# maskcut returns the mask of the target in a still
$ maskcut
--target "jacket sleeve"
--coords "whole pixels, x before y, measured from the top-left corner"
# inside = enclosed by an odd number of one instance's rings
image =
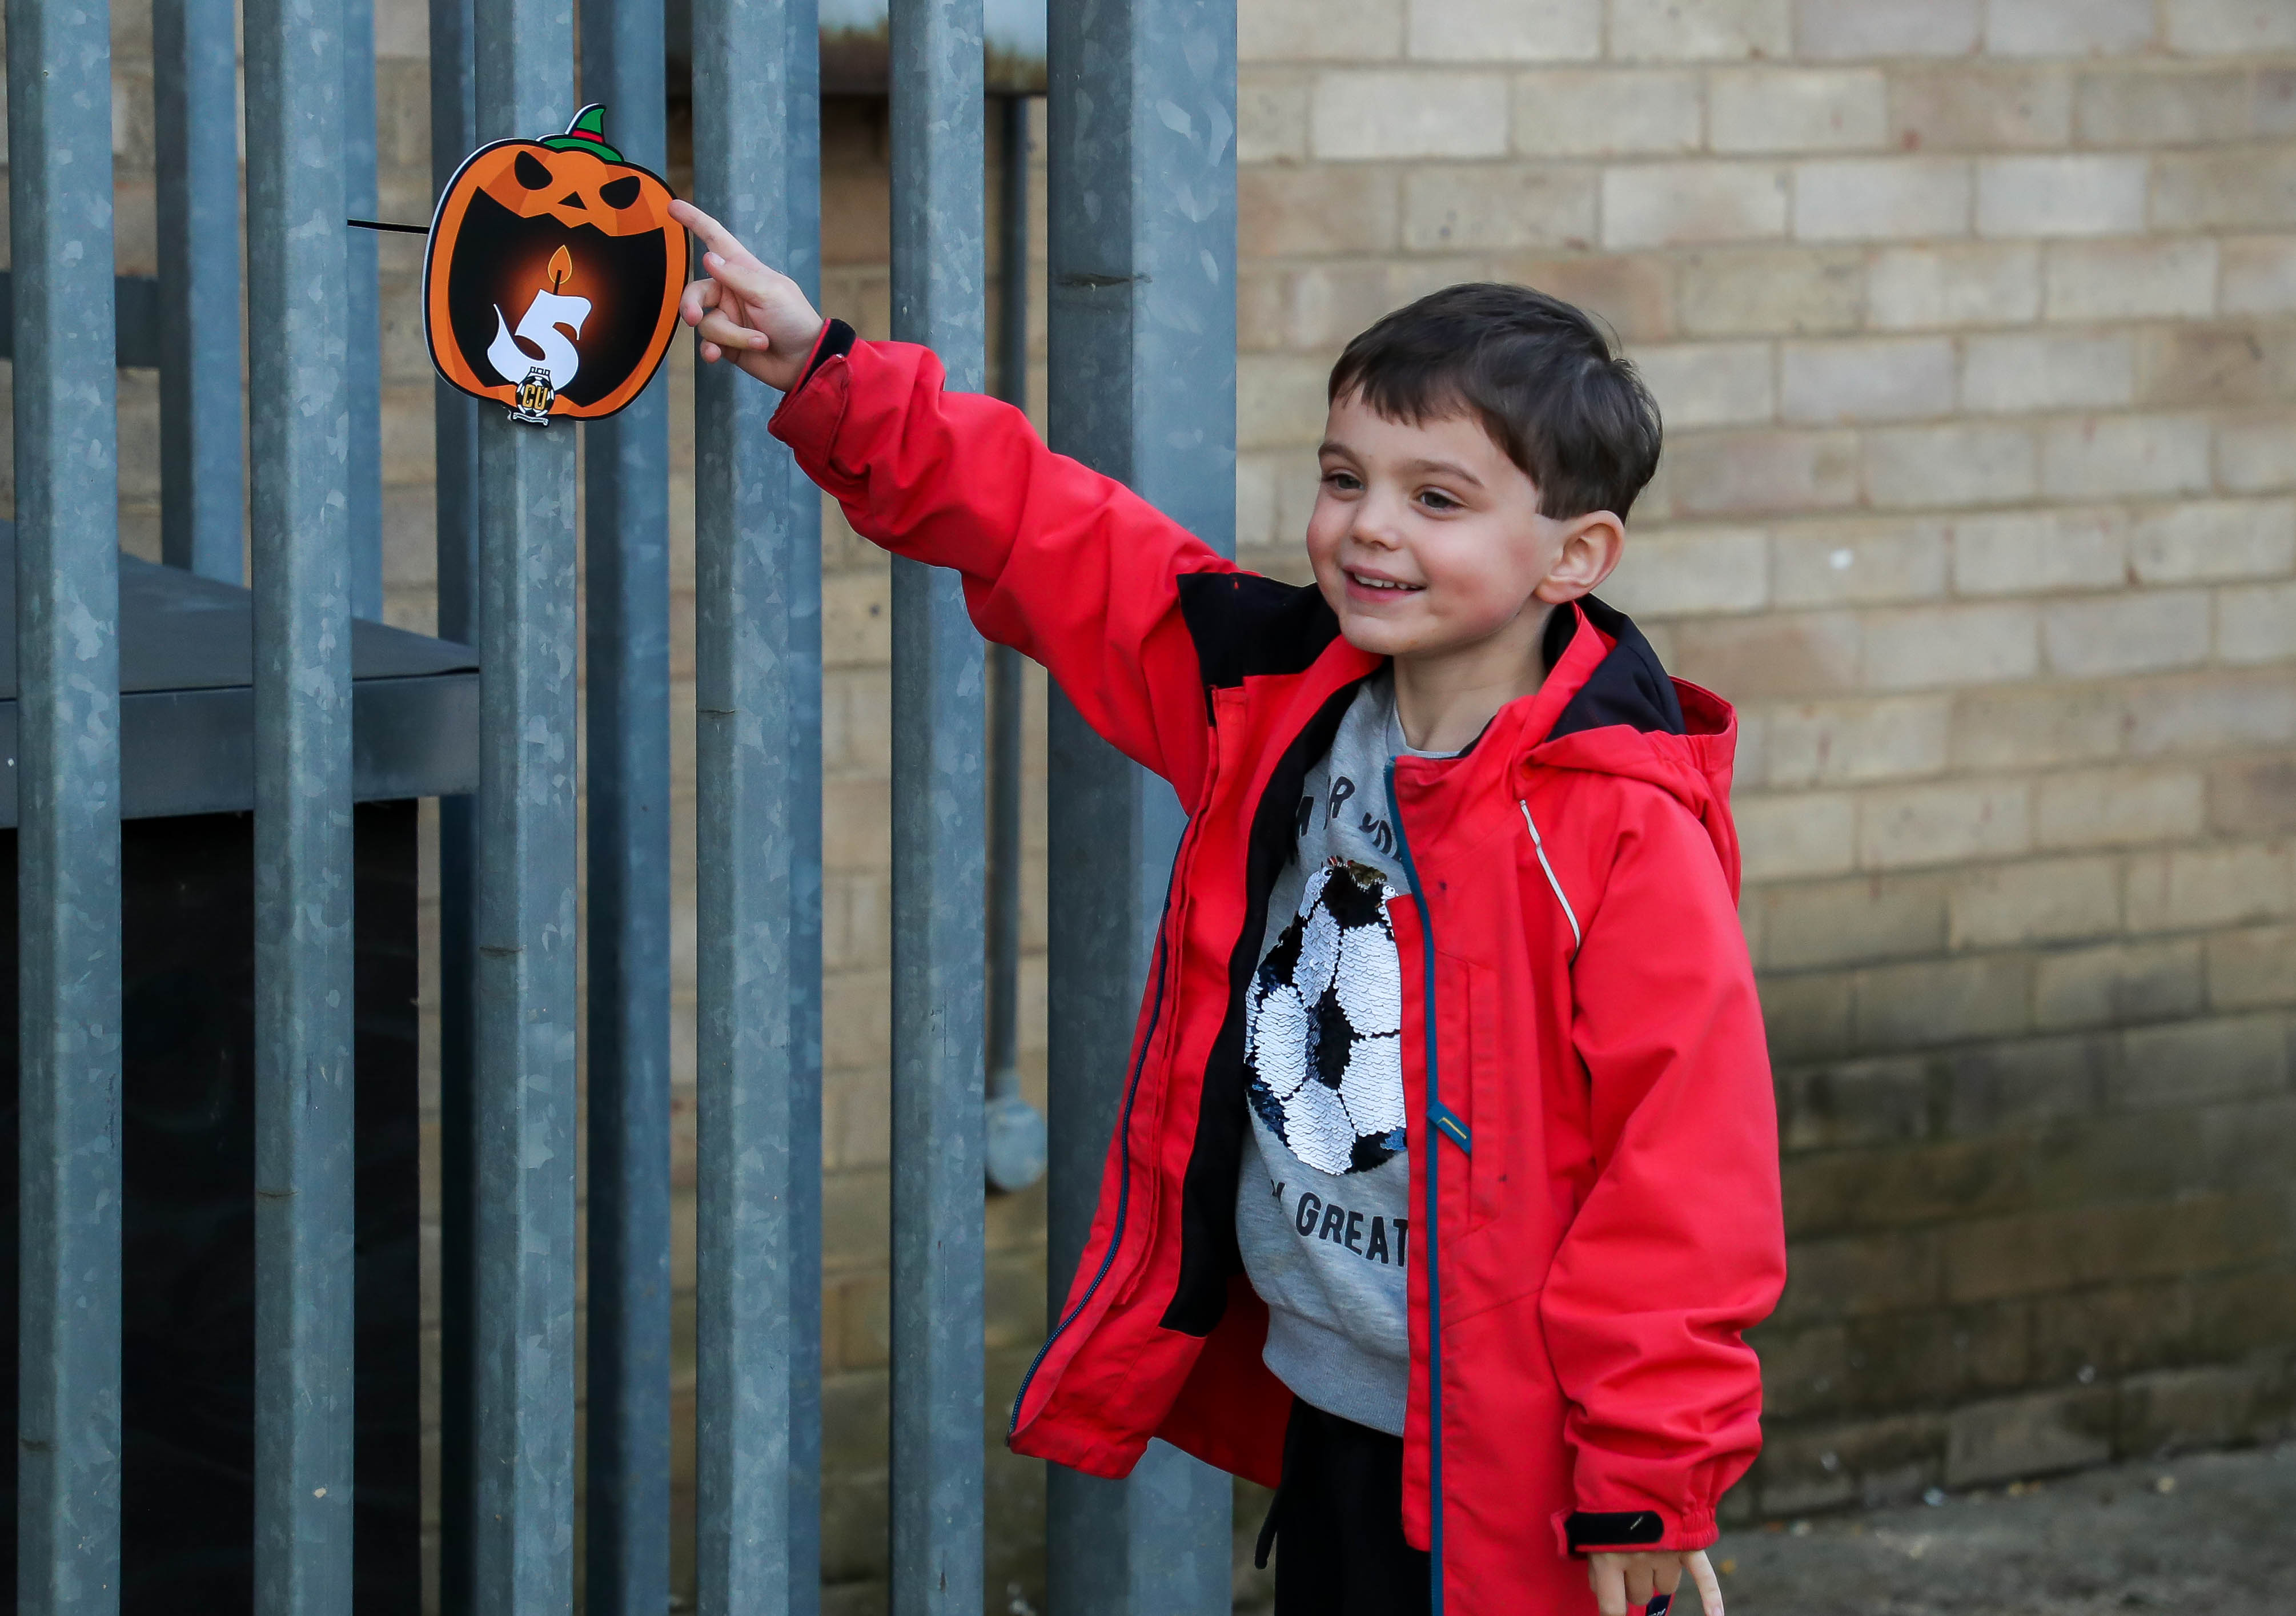
[[[1574,1454],[1574,1510],[1554,1522],[1564,1551],[1699,1548],[1714,1541],[1716,1505],[1759,1451],[1760,1366],[1741,1333],[1767,1316],[1784,1285],[1784,1257],[1774,1095],[1756,985],[1726,880],[1707,832],[1677,800],[1655,792],[1623,812],[1612,867],[1573,966],[1575,1045],[1588,1076],[1595,1179],[1556,1254],[1540,1306],[1547,1347],[1566,1399],[1565,1432]]]
[[[1209,758],[1210,736],[1200,663],[1179,608],[1177,580],[1183,573],[1234,571],[1233,564],[1121,485],[1046,448],[1020,411],[986,396],[945,391],[943,366],[930,350],[908,344],[857,342],[835,322],[823,340],[847,348],[816,358],[805,381],[783,400],[771,424],[808,476],[837,499],[856,532],[898,555],[959,572],[970,616],[982,635],[1040,661],[1093,728],[1127,755],[1173,783],[1184,804],[1193,804]]]

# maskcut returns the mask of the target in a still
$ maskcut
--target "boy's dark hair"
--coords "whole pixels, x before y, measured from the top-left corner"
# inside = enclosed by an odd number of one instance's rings
[[[1330,374],[1329,399],[1355,392],[1381,416],[1415,423],[1462,413],[1473,415],[1538,489],[1541,514],[1562,520],[1604,509],[1623,518],[1656,467],[1662,444],[1660,411],[1630,362],[1614,352],[1603,332],[1587,313],[1553,296],[1518,285],[1462,283],[1431,293],[1382,318],[1350,341]]]

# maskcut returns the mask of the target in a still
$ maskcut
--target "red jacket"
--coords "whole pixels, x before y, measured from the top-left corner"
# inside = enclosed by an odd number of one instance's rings
[[[1456,759],[1398,759],[1389,783],[1414,892],[1390,913],[1406,980],[1405,1068],[1411,1177],[1423,1228],[1409,1277],[1412,1369],[1406,1440],[1406,1535],[1435,1552],[1436,1609],[1457,1616],[1593,1612],[1574,1546],[1696,1548],[1715,1538],[1714,1506],[1759,1448],[1760,1374],[1742,1333],[1770,1311],[1784,1274],[1772,1087],[1756,990],[1734,907],[1740,861],[1726,800],[1735,717],[1716,696],[1668,678],[1633,624],[1594,601],[1554,615],[1543,688],[1503,708],[1474,747]],[[1101,735],[1172,783],[1188,811],[1092,1235],[1062,1314],[1015,1403],[1011,1446],[1103,1477],[1127,1475],[1152,1435],[1265,1484],[1276,1481],[1291,1394],[1260,1363],[1267,1315],[1241,1271],[1233,1218],[1244,1128],[1243,1005],[1302,782],[1376,658],[1347,644],[1318,594],[1242,571],[1120,486],[1046,449],[1017,411],[984,397],[946,393],[938,360],[919,347],[862,343],[837,324],[772,425],[864,536],[902,554],[959,570],[979,630],[1041,661]]]

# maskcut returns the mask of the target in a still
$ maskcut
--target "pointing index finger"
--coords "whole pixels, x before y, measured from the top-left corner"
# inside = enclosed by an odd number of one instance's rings
[[[1706,1552],[1701,1549],[1693,1553],[1689,1558],[1687,1567],[1698,1591],[1706,1616],[1724,1616],[1724,1604],[1718,1579]]]
[[[716,219],[683,198],[671,201],[669,211],[672,218],[701,237],[709,249],[726,258],[749,256],[742,243]]]

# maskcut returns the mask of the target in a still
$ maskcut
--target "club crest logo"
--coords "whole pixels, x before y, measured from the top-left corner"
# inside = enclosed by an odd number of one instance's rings
[[[504,404],[514,420],[538,426],[561,417],[586,421],[611,415],[633,401],[658,369],[676,328],[676,306],[688,274],[686,236],[667,211],[673,194],[659,176],[622,158],[604,139],[603,106],[585,106],[562,135],[491,143],[467,157],[441,196],[430,233],[422,289],[426,336],[438,373],[461,392]]]
[[[1300,1161],[1323,1172],[1337,1175],[1377,1168],[1404,1148],[1406,1141],[1400,1056],[1402,993],[1398,954],[1384,905],[1393,890],[1380,872],[1367,865],[1335,860],[1309,875],[1297,912],[1258,971],[1248,1001],[1245,1063],[1248,1099],[1261,1120]]]

